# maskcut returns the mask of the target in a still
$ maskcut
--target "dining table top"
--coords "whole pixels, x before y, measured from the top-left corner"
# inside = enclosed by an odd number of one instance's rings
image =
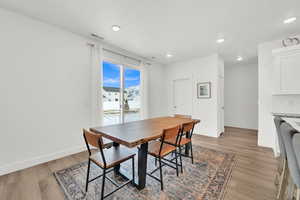
[[[201,121],[199,120],[184,118],[171,117],[167,116],[168,117],[160,117],[141,120],[120,124],[104,126],[95,127],[89,129],[96,133],[100,134],[105,138],[109,139],[116,143],[121,144],[130,148],[134,147],[147,142],[161,137],[164,129],[171,128],[175,126],[182,126],[184,123],[195,122],[197,123]]]

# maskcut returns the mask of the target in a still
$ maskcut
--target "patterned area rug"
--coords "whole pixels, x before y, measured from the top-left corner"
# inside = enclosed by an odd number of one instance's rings
[[[164,191],[160,191],[160,183],[147,175],[147,181],[146,188],[140,191],[130,184],[126,186],[107,198],[108,199],[145,199],[150,200],[165,199],[180,200],[184,199],[189,200],[219,200],[223,199],[226,191],[227,182],[230,180],[231,174],[235,161],[234,155],[194,145],[193,144],[194,160],[194,164],[192,164],[190,158],[183,158],[184,172],[177,177],[175,170],[167,166],[163,167]],[[86,178],[87,162],[84,162],[63,170],[54,173],[55,176],[65,195],[66,199],[71,200],[77,200],[86,199],[93,200],[100,199],[102,177],[90,183],[88,193],[85,193],[85,182]],[[95,177],[102,173],[101,169],[95,165],[91,164],[90,178]],[[118,184],[126,181],[119,176],[117,176],[111,171],[108,176],[114,179]],[[147,172],[155,168],[153,156],[148,156],[148,167]],[[116,187],[107,180],[105,188],[105,194],[106,194]],[[127,161],[120,166],[129,173],[131,169],[131,161]],[[157,177],[159,177],[159,170],[153,174]]]

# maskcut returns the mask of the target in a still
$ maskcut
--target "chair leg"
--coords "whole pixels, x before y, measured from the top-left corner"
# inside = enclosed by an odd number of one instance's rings
[[[88,161],[87,175],[86,180],[86,185],[85,190],[87,193],[88,189],[89,178],[90,168],[90,158]]]
[[[181,169],[181,173],[183,173],[183,168],[182,161],[182,157],[181,152],[182,154],[181,149],[181,147],[179,147],[179,153],[180,163]]]
[[[297,188],[296,195],[296,200],[300,200],[300,188]]]
[[[178,161],[177,157],[178,157],[177,153],[177,149],[175,149],[175,154],[176,168],[176,172],[177,178],[179,174],[178,173]]]
[[[102,185],[101,194],[101,200],[105,199],[104,198],[104,189],[105,185],[106,173],[106,169],[103,169]]]
[[[294,192],[294,188],[295,186],[290,176],[288,178],[287,193],[287,198],[288,200],[292,200],[294,195],[293,196]]]
[[[194,164],[193,154],[192,143],[193,142],[190,142],[190,146],[191,156],[192,164]]]
[[[159,158],[159,163],[160,175],[161,189],[162,191],[163,189],[163,182],[162,169],[161,162],[161,158]]]
[[[132,183],[134,186],[135,182],[135,160],[133,156],[132,158]]]
[[[286,160],[283,161],[283,166],[281,172],[279,182],[277,194],[277,199],[279,199],[282,195],[283,186],[285,177],[286,177]]]
[[[290,184],[289,184],[291,180],[290,181],[289,173],[287,165],[287,162],[285,166],[284,172],[281,173],[285,173],[283,175],[283,180],[280,188],[279,195],[277,199],[280,200],[286,199],[288,197],[286,197],[289,191]]]

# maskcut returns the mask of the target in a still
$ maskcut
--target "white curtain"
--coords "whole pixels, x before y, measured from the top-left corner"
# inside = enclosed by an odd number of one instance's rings
[[[141,89],[142,87],[141,96],[141,118],[143,119],[147,119],[148,117],[148,109],[149,105],[148,100],[148,69],[149,65],[143,62],[142,61],[140,66],[141,68]]]
[[[102,125],[103,112],[102,103],[102,71],[103,53],[103,49],[102,45],[98,44],[94,44],[96,45],[91,45],[90,57],[91,63],[90,61],[91,70],[91,74],[90,78],[91,82],[91,126],[98,126]]]

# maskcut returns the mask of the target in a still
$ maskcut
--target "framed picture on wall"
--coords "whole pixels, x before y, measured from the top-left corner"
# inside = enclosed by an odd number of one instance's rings
[[[211,83],[209,82],[200,82],[202,83],[197,83],[197,98],[211,98]]]

